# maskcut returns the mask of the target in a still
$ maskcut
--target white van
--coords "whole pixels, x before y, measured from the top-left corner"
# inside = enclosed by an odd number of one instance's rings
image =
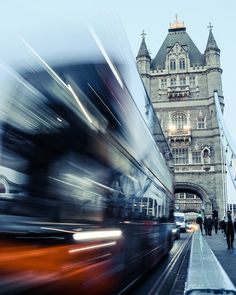
[[[178,227],[179,225],[181,232],[185,232],[186,230],[186,220],[185,213],[179,212],[174,212],[175,221]]]

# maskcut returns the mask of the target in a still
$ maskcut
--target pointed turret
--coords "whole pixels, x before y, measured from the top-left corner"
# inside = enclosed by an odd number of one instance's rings
[[[220,50],[217,44],[213,34],[212,31],[213,26],[209,22],[209,34],[207,43],[205,51],[206,63],[206,65],[208,69],[207,75],[208,79],[208,88],[209,96],[213,96],[215,90],[216,91],[217,91],[220,96],[222,96],[222,87],[221,76],[222,70],[220,66]]]
[[[212,31],[213,26],[212,26],[210,22],[208,27],[209,29],[209,34],[207,43],[205,51],[206,63],[206,64],[209,69],[215,68],[213,69],[219,68],[220,70],[220,50],[216,42],[213,34]]]
[[[219,52],[220,52],[220,50],[216,42],[213,34],[212,31],[213,25],[212,27],[211,22],[208,27],[209,29],[209,34],[207,44],[206,46],[205,53],[208,51],[213,50]]]
[[[146,74],[148,73],[150,69],[150,65],[151,59],[149,52],[146,45],[145,39],[145,35],[144,30],[141,35],[142,37],[142,41],[139,49],[138,54],[136,58],[138,69],[140,74]]]
[[[151,58],[148,50],[146,44],[145,40],[145,36],[146,34],[144,32],[140,35],[142,35],[142,41],[139,49],[138,54],[136,58],[137,61],[139,59],[137,58],[145,57],[151,60]]]
[[[139,49],[138,54],[136,58],[138,70],[142,78],[146,89],[148,94],[150,95],[150,79],[149,74],[150,70],[151,58],[148,50],[146,44],[145,39],[145,35],[144,30],[141,35],[142,37],[142,41]]]

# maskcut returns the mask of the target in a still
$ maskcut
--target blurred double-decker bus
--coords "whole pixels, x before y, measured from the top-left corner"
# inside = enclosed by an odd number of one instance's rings
[[[87,294],[105,294],[117,292],[136,280],[155,265],[168,253],[172,246],[172,220],[169,215],[173,205],[173,190],[172,177],[163,155],[157,146],[153,137],[156,119],[153,109],[140,79],[136,80],[138,92],[134,95],[127,78],[126,64],[111,60],[109,64],[106,57],[95,61],[67,62],[49,65],[36,54],[37,64],[30,69],[26,67],[17,71],[7,70],[9,90],[1,121],[1,165],[6,168],[14,180],[8,194],[0,197],[0,249],[1,253],[0,260],[1,289],[3,293],[21,293],[33,290],[42,294],[53,294],[57,292],[87,292]]]

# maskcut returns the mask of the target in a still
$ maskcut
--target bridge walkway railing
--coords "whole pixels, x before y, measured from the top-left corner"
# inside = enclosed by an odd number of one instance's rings
[[[193,235],[189,265],[187,278],[185,290],[185,295],[219,294],[236,294],[236,289],[234,285],[213,252],[207,241],[208,237],[204,238],[199,230],[193,234]],[[226,240],[225,242],[225,248],[221,249],[227,253],[226,246]],[[235,258],[236,261],[236,255]]]

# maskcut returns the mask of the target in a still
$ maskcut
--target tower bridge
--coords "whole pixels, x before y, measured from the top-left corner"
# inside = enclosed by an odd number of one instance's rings
[[[126,82],[126,73],[110,59],[95,28],[89,31],[93,36],[95,46],[104,57],[104,63],[70,63],[51,68],[29,44],[27,46],[42,69],[23,73],[10,72],[9,87],[18,90],[12,95],[13,103],[0,120],[1,155],[0,178],[0,244],[1,294],[39,293],[44,294],[149,294],[171,295],[178,294],[236,294],[236,278],[235,274],[236,254],[232,238],[236,225],[232,221],[236,216],[236,149],[223,120],[224,102],[221,77],[220,50],[213,35],[211,23],[204,53],[200,52],[188,34],[184,23],[176,18],[156,55],[152,60],[146,44],[144,31],[137,57],[137,66],[146,89],[147,95],[136,71],[134,77],[134,86],[141,89],[140,94],[142,109],[134,104],[136,96]],[[232,218],[228,212],[225,225],[228,231],[218,231],[218,220],[208,219],[207,224],[198,219],[199,227],[191,224],[201,210],[206,217],[223,217],[230,208],[233,212]],[[174,201],[175,209],[185,213],[177,214],[183,234],[170,214]],[[175,200],[173,196],[172,176],[173,172]],[[144,122],[143,112],[150,120]],[[80,40],[80,46],[87,43]]]
[[[173,161],[174,185],[177,205],[182,204],[183,211],[187,207],[195,211],[196,207],[192,206],[194,198],[181,198],[181,193],[187,194],[189,193],[201,200],[198,208],[205,211],[206,215],[210,216],[214,210],[221,219],[227,207],[226,184],[226,164],[232,175],[231,179],[235,184],[235,154],[232,147],[232,143],[226,137],[225,125],[220,120],[219,107],[217,108],[215,96],[217,92],[217,100],[220,106],[220,114],[224,109],[224,98],[222,88],[220,57],[220,50],[214,37],[211,23],[208,27],[209,34],[204,53],[201,53],[188,34],[185,24],[176,18],[175,22],[171,23],[166,37],[155,57],[151,59],[146,43],[144,34],[142,34],[142,41],[136,59],[138,69],[151,100],[172,153]],[[226,158],[227,149],[228,153]]]

